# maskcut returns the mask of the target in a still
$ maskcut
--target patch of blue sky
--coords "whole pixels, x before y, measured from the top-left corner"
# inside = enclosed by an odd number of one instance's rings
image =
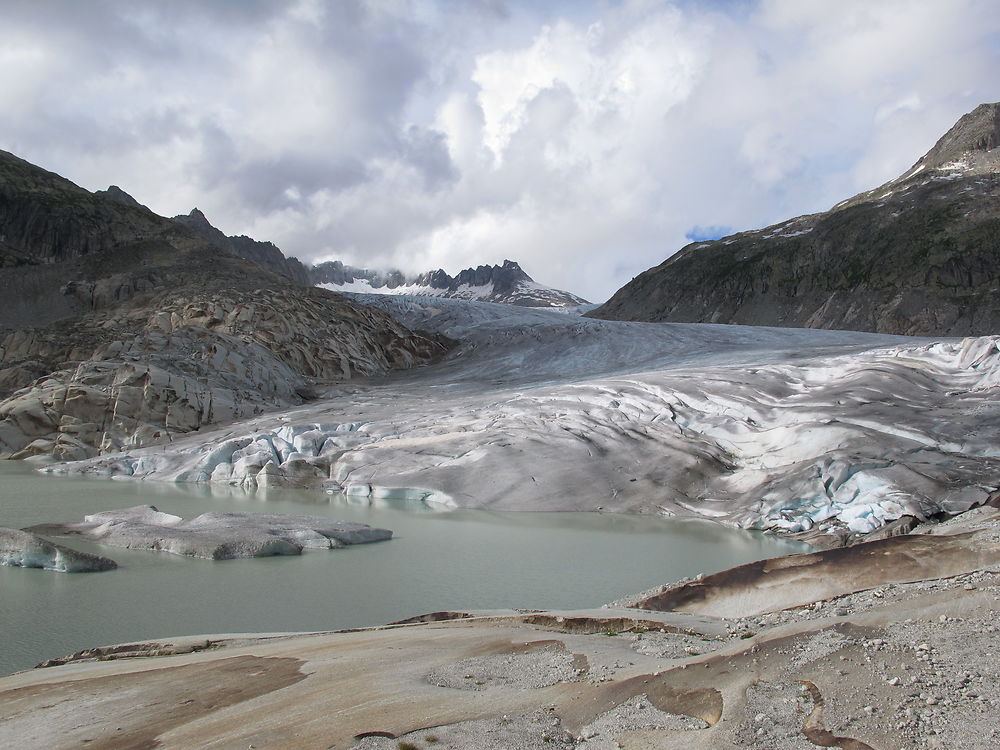
[[[685,234],[685,238],[692,242],[700,242],[714,240],[727,236],[733,233],[733,229],[731,226],[719,225],[713,225],[705,226],[695,225]]]

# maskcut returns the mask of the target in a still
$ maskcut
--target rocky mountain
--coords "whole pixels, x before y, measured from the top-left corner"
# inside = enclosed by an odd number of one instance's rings
[[[465,269],[453,277],[441,269],[414,275],[395,270],[386,271],[356,268],[337,261],[330,261],[307,267],[294,257],[286,257],[274,243],[258,241],[246,236],[227,236],[212,224],[199,209],[195,208],[189,214],[174,216],[173,220],[190,229],[212,245],[231,254],[259,264],[299,284],[320,286],[335,292],[418,295],[477,300],[532,307],[568,307],[589,303],[576,295],[537,283],[514,261],[505,260],[504,264]],[[113,185],[106,193],[111,200],[139,205],[131,197]]]
[[[236,236],[228,236],[212,225],[198,208],[194,208],[189,214],[174,216],[173,220],[187,227],[213,245],[231,254],[259,264],[299,284],[306,285],[310,284],[309,269],[294,257],[286,257],[279,248],[270,242],[255,240],[244,235]]]
[[[0,152],[0,291],[6,300],[0,315],[0,456],[50,455],[76,459],[127,446],[152,444],[210,425],[313,399],[325,384],[428,362],[445,351],[441,343],[414,333],[387,314],[315,287],[301,286],[257,263],[249,262],[182,223],[152,213],[115,187],[94,194],[6,152]]]
[[[514,261],[505,260],[503,265],[482,266],[462,270],[454,278],[441,269],[416,275],[408,276],[399,271],[386,272],[355,268],[336,261],[319,264],[310,270],[313,283],[333,291],[386,294],[401,294],[475,300],[533,307],[568,307],[589,303],[576,295],[537,283]]]
[[[934,147],[899,178],[840,203],[827,212],[800,217],[763,229],[739,233],[719,240],[690,244],[660,265],[639,275],[590,316],[615,320],[704,322],[845,329],[919,335],[978,335],[1000,331],[1000,119],[1000,104],[983,104],[961,118]]]
[[[120,200],[99,194],[92,194],[55,174],[41,169],[5,151],[0,151],[0,267],[53,263],[103,252],[127,240],[135,240],[149,236],[163,229],[163,220],[140,206],[123,204]]]

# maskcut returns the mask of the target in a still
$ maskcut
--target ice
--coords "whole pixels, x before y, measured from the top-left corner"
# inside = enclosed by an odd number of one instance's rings
[[[58,536],[80,535],[88,539],[113,546],[169,552],[173,554],[211,559],[225,559],[300,554],[304,548],[322,549],[387,540],[393,532],[358,523],[336,520],[326,517],[234,512],[209,512],[186,521],[177,516],[160,512],[153,506],[137,506],[132,508],[103,512],[86,516],[83,522],[46,524],[33,528],[40,532]]]
[[[114,569],[118,566],[113,560],[54,544],[32,533],[14,529],[0,528],[0,566],[30,568],[36,568],[59,572],[100,572]]]
[[[584,319],[569,314],[455,300],[382,296],[372,300],[416,328],[437,331],[462,341],[445,361],[377,383],[345,384],[302,407],[192,434],[171,444],[52,467],[50,471],[89,472],[156,480],[214,482],[254,489],[289,486],[341,491],[359,502],[403,502],[415,499],[447,506],[526,510],[603,510],[707,517],[739,527],[790,531],[840,526],[861,533],[906,514],[924,518],[962,510],[987,501],[1000,475],[1000,409],[996,403],[1000,355],[1000,337],[931,340],[846,332],[690,324],[624,323]]]

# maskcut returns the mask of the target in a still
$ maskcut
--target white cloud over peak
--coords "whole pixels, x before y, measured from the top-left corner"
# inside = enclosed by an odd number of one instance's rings
[[[701,227],[751,228],[826,207],[905,171],[961,114],[982,102],[1000,99],[994,73],[1000,60],[1000,15],[989,0],[888,0],[716,2],[460,2],[456,0],[405,0],[161,2],[10,0],[0,12],[6,40],[0,50],[0,146],[94,190],[115,182],[161,214],[173,215],[197,205],[224,231],[269,239],[305,261],[336,258],[358,265],[450,270],[516,258],[538,280],[600,301],[637,273],[674,253]]]

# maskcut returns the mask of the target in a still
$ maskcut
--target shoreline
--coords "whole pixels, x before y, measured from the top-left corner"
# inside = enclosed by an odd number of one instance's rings
[[[662,747],[715,748],[721,747],[984,748],[999,731],[1000,659],[991,655],[1000,600],[1000,510],[985,507],[935,526],[932,533],[915,535],[885,558],[899,562],[907,558],[906,546],[944,539],[950,543],[923,550],[921,562],[930,573],[962,551],[977,553],[946,575],[925,575],[908,582],[895,582],[888,568],[880,578],[863,552],[880,543],[859,544],[838,551],[857,567],[839,570],[844,591],[832,597],[817,583],[831,579],[830,553],[807,553],[738,567],[688,583],[710,588],[715,596],[688,605],[686,613],[614,608],[580,611],[453,612],[428,615],[420,622],[336,632],[166,639],[155,649],[113,649],[61,666],[31,670],[0,678],[0,737],[12,746],[70,747],[85,738],[89,747],[116,747],[142,739],[165,747],[311,747],[395,750],[399,746],[488,749],[502,737],[509,747],[651,748]],[[795,586],[781,580],[782,590],[797,589],[800,601],[762,608],[744,589],[765,590],[770,579],[791,569],[808,570]],[[127,691],[138,703],[115,707],[112,691]],[[168,701],[189,702],[198,709],[161,711]],[[729,608],[726,618],[704,612],[725,599]],[[58,695],[58,712],[42,711]],[[756,564],[756,580],[745,573]]]

